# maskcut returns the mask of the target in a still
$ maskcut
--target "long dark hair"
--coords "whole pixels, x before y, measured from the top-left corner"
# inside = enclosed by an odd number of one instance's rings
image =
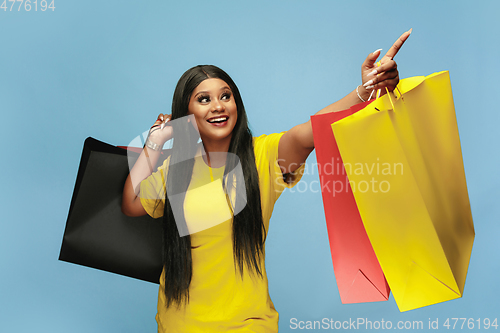
[[[209,78],[218,78],[226,82],[232,91],[237,108],[237,121],[233,130],[224,173],[224,177],[235,167],[238,162],[233,156],[237,156],[241,164],[246,191],[246,205],[241,212],[234,216],[232,225],[233,237],[233,256],[239,271],[242,276],[245,264],[249,271],[262,277],[261,263],[265,238],[265,231],[262,214],[258,175],[255,162],[252,134],[248,126],[248,121],[241,96],[236,85],[227,73],[215,66],[209,65],[199,65],[190,69],[183,74],[177,84],[172,101],[172,120],[183,117],[188,115],[188,107],[192,92],[203,81]],[[174,220],[172,207],[183,207],[185,195],[173,202],[165,194],[165,201],[163,223],[163,258],[165,274],[165,291],[167,307],[176,303],[179,307],[183,302],[189,302],[189,288],[193,272],[191,250],[191,240],[189,234],[180,238],[178,228],[186,228],[186,220]],[[188,156],[194,156],[198,135],[193,126],[185,125],[185,128],[179,129],[174,128],[174,140],[169,165],[166,190],[170,194],[185,194],[190,184],[195,159],[186,160],[176,154],[181,144],[183,149],[189,149]]]

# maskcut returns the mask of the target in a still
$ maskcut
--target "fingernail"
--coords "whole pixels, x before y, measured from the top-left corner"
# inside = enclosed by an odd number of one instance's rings
[[[383,49],[377,49],[377,50],[372,53],[374,54],[382,50]]]
[[[370,80],[363,84],[363,87],[367,87],[368,86],[373,85],[373,80],[374,79]]]
[[[163,122],[164,119],[163,116],[160,116],[160,118]]]
[[[412,32],[412,28],[408,31],[410,35]]]
[[[374,88],[374,85],[369,85],[371,86],[366,86],[365,89],[370,90]]]
[[[160,127],[160,129],[163,129],[164,127],[164,123],[162,123]]]
[[[377,74],[377,69],[374,69],[373,71],[366,75],[368,76],[372,76],[376,74]]]

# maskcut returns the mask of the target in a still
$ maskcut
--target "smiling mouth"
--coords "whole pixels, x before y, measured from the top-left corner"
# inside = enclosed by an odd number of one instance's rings
[[[217,117],[214,117],[207,120],[207,122],[211,123],[212,124],[221,124],[227,121],[229,117],[227,116],[221,116]]]

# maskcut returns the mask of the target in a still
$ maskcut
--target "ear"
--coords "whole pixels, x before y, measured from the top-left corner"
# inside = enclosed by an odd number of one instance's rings
[[[190,114],[189,114],[185,117],[187,117],[187,123],[191,124],[191,126],[193,126],[198,132],[197,125],[194,115]]]

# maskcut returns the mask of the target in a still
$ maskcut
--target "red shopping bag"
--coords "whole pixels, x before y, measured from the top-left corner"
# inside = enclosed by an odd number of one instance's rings
[[[356,112],[367,106],[371,102],[365,102],[354,106],[347,110],[312,116],[311,119],[324,207],[334,271],[342,303],[355,303],[381,301],[388,300],[390,290],[379,263],[370,242],[362,222],[332,129],[331,124]]]

